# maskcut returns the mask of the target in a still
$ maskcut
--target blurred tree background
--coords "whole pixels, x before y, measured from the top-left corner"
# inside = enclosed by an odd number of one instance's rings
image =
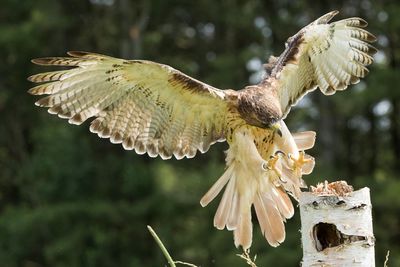
[[[372,194],[377,264],[382,266],[387,250],[391,250],[389,266],[400,266],[400,72],[400,4],[397,0],[377,1],[290,1],[230,0],[220,1],[204,0],[194,1],[172,0],[38,0],[32,1],[2,0],[0,11],[0,193],[0,266],[12,267],[123,266],[165,266],[166,262],[145,226],[152,225],[176,259],[188,261],[203,266],[247,266],[235,254],[241,252],[234,247],[231,232],[213,229],[212,220],[218,200],[206,208],[200,208],[199,199],[223,172],[225,144],[216,144],[208,153],[192,159],[164,161],[137,155],[89,133],[88,126],[74,127],[34,106],[36,98],[25,93],[32,85],[25,80],[27,76],[47,69],[32,65],[29,59],[46,56],[60,56],[71,50],[91,51],[126,58],[141,58],[168,64],[190,75],[220,88],[239,88],[259,81],[263,64],[269,55],[282,53],[284,41],[306,24],[334,8],[342,12],[337,17],[361,16],[369,22],[369,30],[379,38],[376,45],[379,49],[369,76],[349,90],[327,98],[317,91],[303,99],[286,120],[291,130],[313,130],[318,132],[316,146],[311,152],[317,159],[316,169],[311,175],[304,177],[308,184],[344,179],[357,188],[369,186]],[[258,266],[298,266],[302,256],[298,210],[295,217],[286,223],[287,239],[279,248],[271,248],[262,237],[256,221],[252,254],[256,254]]]

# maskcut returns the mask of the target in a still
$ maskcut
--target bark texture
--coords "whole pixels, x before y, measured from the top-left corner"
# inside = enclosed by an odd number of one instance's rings
[[[328,184],[327,182],[311,188],[311,192],[303,192],[299,199],[302,226],[301,230],[302,234],[303,255],[302,266],[322,266],[326,267],[331,266],[356,266],[371,267],[375,266],[374,251],[374,247],[375,239],[373,233],[370,194],[369,188],[365,188],[355,191],[343,181]]]

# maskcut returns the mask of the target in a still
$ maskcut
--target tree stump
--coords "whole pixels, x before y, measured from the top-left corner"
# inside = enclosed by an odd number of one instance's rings
[[[311,266],[354,266],[371,267],[375,266],[374,247],[374,243],[375,239],[373,233],[370,194],[369,188],[363,188],[356,191],[344,181],[320,184],[316,187],[311,187],[311,192],[303,192],[299,200],[301,220],[301,226],[303,253],[302,266],[308,267]]]

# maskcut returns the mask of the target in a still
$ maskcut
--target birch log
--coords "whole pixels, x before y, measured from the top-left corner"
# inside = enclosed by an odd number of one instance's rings
[[[306,267],[313,266],[322,266],[326,267],[341,266],[375,267],[374,252],[374,243],[375,239],[373,234],[370,195],[369,188],[363,188],[356,191],[344,181],[329,184],[326,182],[317,186],[315,189],[313,186],[311,192],[303,192],[300,197],[299,203],[300,207],[303,254],[302,266]]]

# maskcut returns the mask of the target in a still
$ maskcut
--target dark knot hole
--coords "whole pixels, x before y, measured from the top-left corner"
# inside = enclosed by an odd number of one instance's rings
[[[316,247],[317,251],[321,251],[327,248],[332,247],[338,246],[344,243],[343,234],[337,229],[336,225],[327,223],[317,223],[313,228],[313,237]]]

